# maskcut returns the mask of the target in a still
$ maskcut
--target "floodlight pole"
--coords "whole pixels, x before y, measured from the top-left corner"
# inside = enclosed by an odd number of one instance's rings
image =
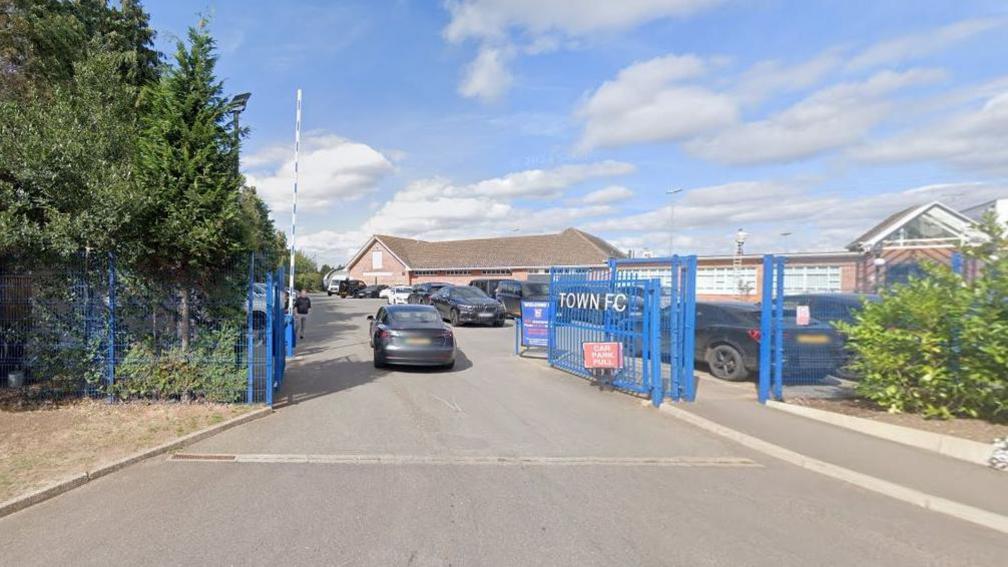
[[[293,317],[295,292],[294,287],[295,265],[296,235],[296,216],[298,185],[298,179],[299,173],[298,169],[301,123],[301,109],[302,93],[301,88],[297,89],[296,104],[295,152],[294,159],[294,179],[292,201],[291,228],[291,243],[288,298],[288,314]]]

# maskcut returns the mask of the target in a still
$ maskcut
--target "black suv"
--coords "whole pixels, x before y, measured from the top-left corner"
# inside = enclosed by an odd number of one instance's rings
[[[474,287],[478,288],[490,297],[495,297],[498,286],[501,282],[506,280],[500,279],[483,278],[470,281],[468,285]]]
[[[521,317],[521,300],[536,301],[549,301],[549,282],[535,282],[510,279],[511,280],[501,280],[498,285],[495,296],[504,306],[507,314],[513,317]]]
[[[376,298],[380,297],[380,292],[388,287],[387,285],[380,284],[378,285],[372,285],[359,289],[354,295],[355,298]]]
[[[414,304],[431,304],[430,297],[440,289],[451,284],[438,282],[429,282],[425,283],[421,283],[413,286],[413,292],[408,296],[407,303]]]
[[[453,326],[470,323],[498,326],[502,326],[504,322],[505,310],[501,303],[491,298],[478,288],[470,286],[444,286],[431,296],[431,303],[440,313],[443,318],[449,320]]]

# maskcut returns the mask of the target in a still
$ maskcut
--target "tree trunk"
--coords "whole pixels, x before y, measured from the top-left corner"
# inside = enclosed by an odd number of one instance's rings
[[[180,302],[180,318],[178,328],[180,342],[182,350],[186,352],[189,350],[190,330],[190,315],[189,294],[188,289],[182,289],[179,296]]]

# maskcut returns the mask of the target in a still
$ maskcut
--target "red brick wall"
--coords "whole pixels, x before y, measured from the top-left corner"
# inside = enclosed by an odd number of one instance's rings
[[[366,249],[357,262],[349,267],[349,272],[352,279],[358,279],[370,284],[381,284],[390,285],[402,283],[407,283],[408,277],[404,266],[379,242],[375,242]],[[377,250],[382,251],[382,266],[379,268],[372,266],[372,252]],[[384,273],[379,276],[375,273]]]

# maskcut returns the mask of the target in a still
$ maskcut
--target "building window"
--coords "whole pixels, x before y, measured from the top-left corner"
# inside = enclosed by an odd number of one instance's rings
[[[824,266],[785,266],[785,280],[784,285],[786,294],[797,293],[834,293],[842,291],[841,278],[841,267],[834,265]]]
[[[512,274],[511,270],[505,269],[484,269],[480,271],[482,276],[509,276]]]
[[[696,293],[700,294],[717,295],[745,295],[756,292],[756,269],[752,267],[741,267],[737,271],[732,267],[703,267],[697,269]]]
[[[376,250],[372,252],[372,269],[379,269],[383,267],[383,259],[381,250]]]

